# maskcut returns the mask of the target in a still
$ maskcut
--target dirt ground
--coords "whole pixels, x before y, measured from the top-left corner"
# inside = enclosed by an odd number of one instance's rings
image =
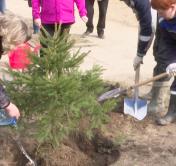
[[[122,144],[120,152],[121,152],[121,156],[119,160],[114,164],[111,166],[132,166],[130,165],[139,166],[172,166],[176,165],[176,158],[175,160],[176,154],[176,144],[175,146],[176,141],[175,140],[176,136],[175,131],[176,127],[175,124],[163,127],[159,126],[156,125],[154,120],[153,117],[149,117],[142,121],[143,122],[138,122],[133,119],[127,117],[121,116],[118,115],[114,113],[113,116],[111,124],[112,124],[111,131],[122,132],[124,135],[126,139],[125,143]]]
[[[107,127],[104,131],[103,137],[96,137],[91,141],[87,141],[84,136],[80,135],[76,137],[75,136],[68,140],[64,141],[60,148],[55,150],[49,149],[50,145],[45,145],[36,153],[37,144],[34,140],[23,133],[20,139],[25,149],[36,162],[38,166],[172,166],[176,165],[176,125],[172,124],[168,126],[162,127],[156,125],[153,117],[149,116],[142,121],[138,121],[129,116],[120,113],[114,112],[110,112],[110,123],[108,123]],[[27,166],[28,161],[21,152],[15,142],[6,133],[5,129],[0,128],[0,137],[1,136],[0,140],[1,144],[0,153],[0,166]],[[47,150],[47,154],[43,154],[42,152],[46,152]]]
[[[39,166],[101,166],[172,166],[176,165],[176,124],[174,123],[168,126],[163,127],[155,125],[155,116],[148,116],[142,121],[138,121],[117,111],[122,112],[123,108],[121,107],[115,111],[110,113],[110,120],[104,133],[105,138],[115,140],[118,150],[101,152],[97,151],[93,143],[88,142],[87,144],[80,144],[75,141],[71,143],[65,142],[57,153],[51,151],[47,156],[43,156],[40,158],[36,158]],[[89,38],[81,38],[81,34],[85,31],[85,26],[77,16],[77,23],[72,27],[71,32],[73,36],[77,41],[77,47],[81,46],[83,51],[92,50],[82,66],[83,70],[89,68],[94,64],[100,64],[106,69],[103,74],[103,79],[114,82],[122,82],[127,85],[133,83],[134,72],[132,68],[132,60],[135,55],[136,49],[137,27],[137,23],[134,15],[131,10],[118,0],[111,0],[109,4],[106,29],[105,33],[106,37],[103,41],[96,37],[96,30]],[[24,156],[18,151],[16,151],[17,146],[12,143],[10,138],[6,139],[7,135],[2,135],[4,129],[0,128],[1,132],[0,141],[2,145],[0,149],[0,166],[25,166],[26,160],[19,161],[20,156]],[[14,12],[29,18],[31,17],[31,13],[30,8],[27,7],[27,2],[23,0],[7,0],[8,8]],[[145,79],[152,76],[152,70],[154,63],[151,50],[150,50],[144,61],[141,71],[141,79]],[[24,143],[24,146],[34,158],[35,144],[32,139],[27,141],[25,137],[21,139]],[[41,158],[50,158],[54,163],[47,163]],[[142,90],[147,91],[148,86],[144,86]],[[95,24],[97,20],[97,13],[95,13]],[[101,144],[107,145],[106,141]],[[80,145],[86,145],[81,148]],[[90,146],[90,150],[86,148]],[[115,154],[114,159],[112,156]],[[14,154],[11,153],[13,150]]]

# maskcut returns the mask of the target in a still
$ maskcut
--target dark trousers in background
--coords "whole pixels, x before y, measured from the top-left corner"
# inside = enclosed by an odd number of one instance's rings
[[[60,34],[58,35],[62,36],[64,34],[69,34],[71,26],[72,23],[65,23],[67,24],[63,24],[61,25]],[[47,32],[52,36],[54,35],[55,29],[55,24],[44,24],[42,25]],[[40,57],[43,57],[44,55],[45,54],[41,51],[43,50],[40,50]],[[47,48],[47,46],[42,43],[42,40],[40,43],[42,47]],[[41,29],[42,34],[45,35],[43,31]]]
[[[99,15],[99,17],[97,27],[97,32],[99,33],[104,32],[106,17],[107,9],[109,0],[100,0],[102,1],[98,1]],[[87,30],[90,32],[92,32],[94,28],[93,22],[94,10],[94,4],[95,0],[86,0],[86,7],[87,11],[88,21],[86,25],[87,26]]]
[[[60,35],[65,34],[63,33],[69,34],[71,26],[72,23],[66,23],[61,25]],[[55,29],[55,24],[44,24],[42,25],[48,33],[52,36],[54,35]]]

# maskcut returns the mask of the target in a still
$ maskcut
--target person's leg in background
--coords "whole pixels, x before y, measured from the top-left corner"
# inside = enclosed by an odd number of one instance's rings
[[[97,26],[97,33],[99,38],[103,39],[104,37],[104,32],[106,19],[106,15],[108,6],[109,0],[98,0],[99,14],[99,18]]]
[[[88,22],[86,24],[86,28],[87,26],[86,32],[84,32],[83,36],[87,36],[91,33],[92,33],[94,28],[93,23],[94,9],[94,4],[95,0],[86,0],[86,6],[87,12]]]
[[[61,23],[60,30],[60,36],[64,34],[65,33],[69,34],[71,26],[72,23],[63,23],[62,25]],[[55,29],[55,24],[44,24],[42,25],[45,30],[52,36],[54,35]],[[43,31],[42,34],[44,35]],[[56,25],[59,26],[59,25],[60,24]]]
[[[54,35],[55,27],[55,25],[53,24],[42,24],[43,28],[52,36]],[[41,31],[43,35],[45,35],[43,31]]]
[[[47,32],[48,33],[52,36],[54,35],[55,27],[55,25],[53,24],[42,24],[43,27]],[[40,40],[40,44],[42,48],[47,48],[47,45],[42,42],[44,41]],[[43,57],[44,55],[44,53],[42,49],[40,49],[40,57]],[[43,30],[41,28],[41,34],[46,37],[46,36]]]
[[[61,30],[60,35],[69,34],[71,26],[72,23],[65,23],[61,25]]]
[[[62,24],[60,27],[60,34],[59,35],[61,36],[65,34],[69,34],[71,26],[72,23],[64,23],[66,24]],[[55,24],[44,24],[42,25],[45,30],[52,36],[54,35],[55,29]],[[40,42],[42,47],[47,48],[47,47],[44,43],[43,44],[41,40]],[[41,49],[40,53],[40,57],[43,57],[43,53],[44,54]],[[42,35],[46,36],[45,35],[45,34],[41,29]],[[59,26],[58,24],[57,26]]]
[[[3,13],[5,12],[6,8],[6,1],[4,0],[0,0],[0,12]]]

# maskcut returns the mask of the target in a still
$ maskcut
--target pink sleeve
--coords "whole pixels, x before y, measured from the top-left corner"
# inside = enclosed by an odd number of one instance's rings
[[[40,18],[40,0],[32,0],[32,10],[33,18],[35,19]]]
[[[86,16],[87,15],[87,11],[85,5],[85,0],[74,0],[76,4],[79,11],[80,18],[81,17]]]

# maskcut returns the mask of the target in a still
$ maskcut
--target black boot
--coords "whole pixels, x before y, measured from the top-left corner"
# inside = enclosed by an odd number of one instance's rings
[[[102,29],[97,29],[98,38],[102,39],[106,38],[104,36],[104,30]]]
[[[169,106],[167,114],[162,118],[157,119],[157,121],[156,121],[158,125],[167,125],[175,121],[176,119],[176,95],[171,95],[170,98]]]
[[[93,31],[93,29],[87,28],[87,30],[83,33],[82,37],[86,37],[90,35]]]

